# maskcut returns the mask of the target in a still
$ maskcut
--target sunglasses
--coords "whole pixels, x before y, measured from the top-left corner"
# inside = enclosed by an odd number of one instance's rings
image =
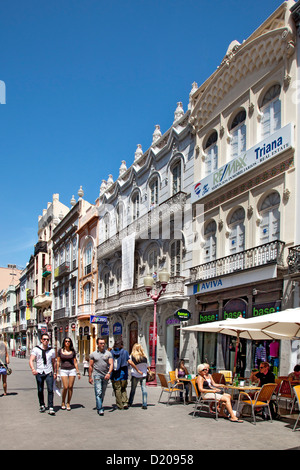
[[[50,341],[50,339],[48,338],[43,338],[42,341]]]

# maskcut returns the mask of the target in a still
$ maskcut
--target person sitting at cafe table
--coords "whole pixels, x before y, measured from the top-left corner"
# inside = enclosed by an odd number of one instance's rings
[[[300,364],[296,365],[295,366],[293,372],[291,372],[288,376],[288,378],[292,379],[294,381],[300,381]]]
[[[259,386],[263,387],[262,386],[269,383],[275,383],[275,376],[270,370],[270,366],[268,362],[261,362],[259,367],[259,371],[255,372],[252,372],[250,376],[250,380],[254,383],[259,383]]]
[[[209,373],[209,364],[199,364],[198,367],[198,376],[196,382],[198,389],[204,399],[212,399],[216,398],[221,406],[220,412],[219,416],[226,417],[228,416],[224,412],[224,408],[225,406],[229,414],[229,420],[233,422],[241,423],[244,421],[237,418],[234,413],[232,408],[230,395],[220,390],[224,385],[215,383],[212,377]]]
[[[184,359],[180,359],[177,367],[175,370],[175,376],[177,381],[181,378],[183,378],[189,374],[189,373],[186,367],[185,368],[185,363]],[[188,402],[190,386],[192,385],[188,382],[186,382],[184,383],[185,391],[185,397],[186,402]],[[182,392],[180,392],[180,397],[182,400]]]

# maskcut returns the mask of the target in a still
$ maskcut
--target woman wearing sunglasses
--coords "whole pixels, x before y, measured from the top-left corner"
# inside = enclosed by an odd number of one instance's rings
[[[212,377],[209,373],[209,364],[200,364],[198,367],[198,376],[196,382],[199,391],[204,399],[214,399],[215,397],[221,407],[220,412],[220,416],[227,417],[224,412],[224,406],[229,414],[229,420],[233,422],[242,423],[243,421],[238,419],[235,415],[232,408],[231,401],[231,396],[220,389],[224,386],[215,383]]]
[[[81,376],[78,367],[78,363],[76,357],[76,352],[75,352],[71,338],[68,337],[63,340],[62,348],[58,350],[57,363],[57,374],[60,367],[60,374],[63,386],[62,395],[62,402],[61,409],[71,411],[71,405],[70,405],[73,392],[73,388],[76,376],[76,374],[80,380]],[[66,395],[67,397],[67,404],[66,401]]]

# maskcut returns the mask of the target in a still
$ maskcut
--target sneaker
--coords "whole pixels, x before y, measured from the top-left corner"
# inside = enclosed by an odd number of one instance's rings
[[[48,414],[51,415],[55,415],[55,412],[53,408],[49,408]]]
[[[47,410],[46,409],[44,405],[41,405],[39,410],[42,414],[43,413]]]
[[[100,416],[104,416],[104,411],[98,411],[98,415]]]
[[[143,404],[142,409],[146,410],[148,408],[146,407],[148,406],[144,405]]]

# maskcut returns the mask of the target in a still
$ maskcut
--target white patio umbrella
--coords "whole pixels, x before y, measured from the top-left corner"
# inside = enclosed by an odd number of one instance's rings
[[[300,307],[299,307],[260,316],[250,318],[244,320],[243,325],[244,330],[251,332],[256,329],[256,334],[262,334],[266,335],[266,339],[300,339]],[[236,328],[239,327],[239,321],[232,321],[231,325]],[[226,325],[226,321],[222,321],[220,325]],[[256,339],[262,339],[261,337]]]
[[[266,340],[273,339],[268,334],[263,332],[258,329],[248,327],[246,330],[244,326],[247,320],[241,317],[234,319],[229,319],[222,321],[217,321],[209,323],[193,325],[191,326],[182,328],[182,331],[191,332],[209,332],[220,333],[228,335],[237,337],[235,355],[233,375],[236,371],[237,356],[240,338],[255,340]]]

